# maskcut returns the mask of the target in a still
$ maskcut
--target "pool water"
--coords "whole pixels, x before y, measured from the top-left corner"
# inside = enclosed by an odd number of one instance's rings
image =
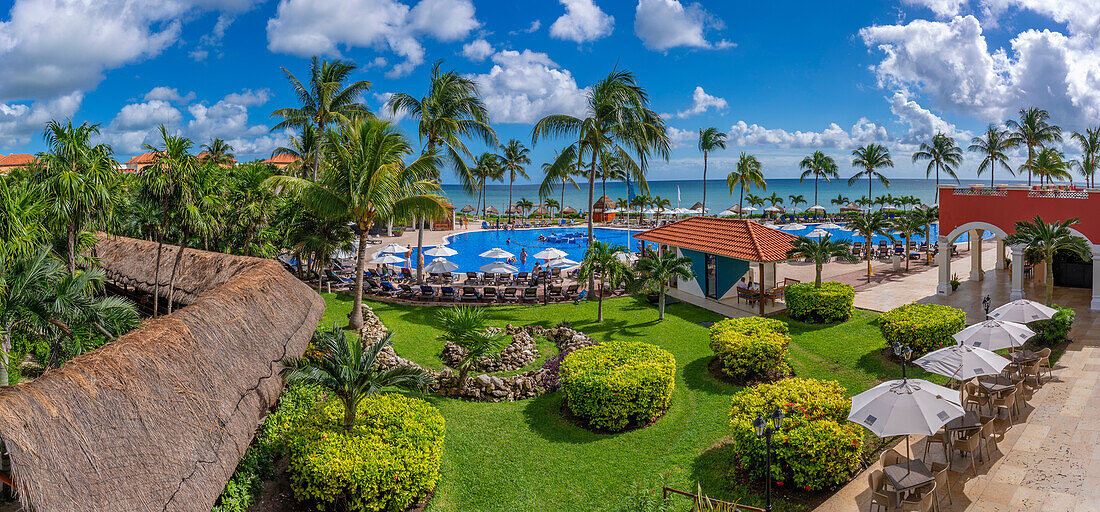
[[[830,234],[831,238],[835,240],[844,239],[851,241],[865,242],[865,238],[856,232],[838,229],[826,229]],[[806,235],[813,231],[820,224],[804,224],[807,228],[800,230],[783,230],[783,231],[797,236],[802,235]],[[934,241],[939,237],[938,223],[931,224],[932,240]],[[913,235],[910,240],[919,244],[925,241],[924,235]],[[890,241],[885,237],[880,235],[872,238],[872,245],[877,245],[879,241]],[[969,241],[968,233],[964,233],[953,242],[960,243]],[[904,237],[895,234],[893,239],[897,242],[904,242]],[[985,239],[993,237],[993,233],[987,231],[985,234]]]
[[[499,230],[473,231],[454,234],[448,237],[447,247],[456,250],[458,254],[445,258],[459,266],[456,272],[477,271],[482,266],[497,260],[482,257],[478,255],[495,247],[497,247],[514,254],[517,259],[513,264],[520,271],[531,271],[536,261],[533,254],[550,247],[566,252],[566,258],[580,262],[587,247],[587,228],[584,226],[574,227],[520,229],[509,231]],[[621,245],[629,247],[633,252],[638,252],[640,241],[632,238],[639,230],[595,228],[593,234],[595,239],[613,245]],[[526,261],[519,260],[523,250],[527,253]],[[435,257],[425,256],[425,263],[432,261]],[[416,249],[413,246],[413,258],[414,262]],[[540,236],[546,237],[544,241],[539,240]],[[426,245],[425,250],[432,248]]]

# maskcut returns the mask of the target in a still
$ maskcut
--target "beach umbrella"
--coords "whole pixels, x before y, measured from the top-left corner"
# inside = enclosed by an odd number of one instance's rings
[[[561,268],[567,268],[579,265],[580,263],[576,261],[571,260],[567,258],[559,258],[550,260],[547,264],[548,267]]]
[[[806,225],[799,223],[792,223],[781,227],[781,229],[789,231],[806,229],[807,227]]]
[[[1019,299],[1000,306],[989,313],[989,317],[996,320],[1011,322],[1027,323],[1038,320],[1043,320],[1052,318],[1057,311],[1040,303],[1024,299]]]
[[[534,258],[541,259],[553,260],[554,259],[563,258],[569,254],[564,251],[558,249],[550,247],[538,252],[533,255]]]
[[[632,264],[638,260],[638,256],[633,253],[620,251],[613,254],[616,259],[623,263]]]
[[[514,273],[518,271],[517,267],[501,262],[493,262],[482,266],[479,270],[483,272],[496,273]]]
[[[491,249],[480,254],[479,256],[488,258],[499,259],[505,259],[514,257],[514,254],[499,248],[494,248]]]
[[[385,253],[380,255],[367,263],[372,264],[386,264],[391,265],[403,263],[407,260],[404,258],[391,253]]]
[[[822,229],[826,230],[833,229],[845,229],[841,226],[833,223],[825,223],[817,226],[818,229]]]
[[[570,206],[565,206],[561,211],[561,213],[566,214],[573,214],[577,213],[577,210]]]
[[[744,212],[749,212],[756,211],[756,208],[751,206],[746,206],[741,209]]]
[[[386,253],[397,254],[403,254],[409,251],[409,247],[404,246],[395,243],[391,243],[381,248],[376,254]]]
[[[490,214],[498,214],[499,212],[496,208],[492,206],[488,206],[485,210],[485,213]]]
[[[730,209],[727,209],[722,211],[716,216],[721,217],[726,217],[733,216],[737,215],[736,212]]]
[[[823,206],[814,204],[813,206],[807,208],[806,211],[824,211],[826,210]]]
[[[468,204],[467,205],[463,207],[460,211],[462,213],[469,213],[474,211],[475,209],[474,207]]]
[[[929,436],[935,433],[947,422],[964,414],[964,410],[959,403],[959,392],[921,379],[904,379],[884,382],[871,389],[852,397],[852,404],[848,420],[863,426],[879,437],[906,435],[907,447],[907,459],[911,459],[908,435],[915,434]]]
[[[1036,333],[1024,325],[1019,323],[997,320],[987,320],[965,328],[952,336],[955,340],[964,345],[983,348],[987,350],[997,350],[1021,346]]]
[[[809,233],[804,236],[811,237],[815,237],[819,238],[821,237],[828,236],[830,233],[822,229],[814,229]]]
[[[445,257],[457,255],[458,251],[446,246],[438,245],[430,249],[426,250],[424,254],[428,256],[439,257]]]
[[[966,380],[971,378],[989,375],[997,375],[1010,363],[1009,359],[984,348],[959,344],[939,349],[928,353],[914,361],[916,365],[930,372],[946,376],[955,380]]]
[[[458,265],[440,256],[424,266],[424,272],[433,273],[438,273],[451,272],[457,269]]]
[[[769,207],[764,209],[765,212],[774,213],[783,212],[782,208],[780,208],[776,206],[771,206]]]

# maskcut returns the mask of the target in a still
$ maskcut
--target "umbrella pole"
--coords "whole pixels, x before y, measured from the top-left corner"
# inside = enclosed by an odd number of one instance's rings
[[[907,468],[907,476],[910,472],[910,460],[911,462],[910,444],[909,435],[906,435],[907,453],[907,464],[906,462]]]

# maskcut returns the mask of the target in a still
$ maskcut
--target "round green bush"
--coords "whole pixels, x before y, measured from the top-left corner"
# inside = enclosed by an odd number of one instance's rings
[[[848,320],[853,315],[854,288],[850,285],[833,281],[822,282],[821,288],[815,288],[813,283],[798,283],[785,287],[784,297],[788,315],[792,318],[800,321],[828,323]]]
[[[898,342],[911,348],[915,357],[937,349],[957,344],[952,335],[965,328],[965,312],[953,307],[941,305],[911,303],[893,309],[881,315],[879,320],[880,330],[889,347]]]
[[[610,342],[574,351],[564,358],[559,369],[563,388],[570,411],[593,427],[610,431],[620,431],[630,426],[645,424],[656,419],[668,407],[674,385],[676,363],[672,354],[656,346],[640,342]]]
[[[819,490],[847,482],[858,468],[863,445],[862,427],[846,420],[851,405],[844,388],[836,382],[813,379],[790,378],[771,384],[762,384],[740,391],[733,396],[730,418],[740,469],[754,479],[766,478],[766,441],[756,436],[752,421],[760,414],[767,418],[778,407],[786,416],[780,429],[772,438],[772,463],[769,476],[779,485],[792,485],[798,489]]]
[[[1056,310],[1055,314],[1051,319],[1034,321],[1027,324],[1037,335],[1030,339],[1035,344],[1047,346],[1053,346],[1067,339],[1069,333],[1075,318],[1075,311],[1071,308],[1052,305]]]
[[[288,435],[288,457],[291,486],[298,501],[311,500],[353,511],[402,511],[435,487],[439,477],[440,460],[444,438],[444,419],[438,410],[425,401],[394,394],[371,395],[361,402],[355,426],[349,433],[342,427],[343,409],[341,402],[334,400],[316,409]]]
[[[791,339],[788,335],[788,325],[780,320],[763,317],[745,317],[747,318],[726,319],[713,325],[710,330],[710,347],[721,360],[723,372],[739,382],[747,382],[759,380],[773,380],[789,376],[792,370],[789,360],[789,346]]]

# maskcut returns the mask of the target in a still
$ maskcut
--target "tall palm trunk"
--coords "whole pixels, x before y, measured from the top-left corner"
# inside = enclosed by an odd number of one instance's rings
[[[1028,158],[1027,162],[1028,172],[1028,186],[1030,187],[1032,184],[1032,165],[1034,157],[1033,146],[1031,143],[1028,143]]]
[[[939,178],[939,165],[936,166],[935,181],[935,187],[934,200],[937,204],[938,202]]]
[[[318,263],[317,267],[318,267],[317,273],[318,277],[317,289],[317,293],[320,294],[322,293],[322,283],[324,279],[323,271],[323,267],[320,262],[320,258],[315,254],[312,259]]]
[[[565,179],[563,179],[561,195],[561,201],[559,205],[559,226],[564,219],[564,215],[563,210],[565,206],[564,199],[566,183]]]
[[[68,260],[67,262],[70,275],[75,275],[77,243],[77,229],[75,223],[71,223],[67,226]]]
[[[423,248],[423,234],[424,230],[423,227],[424,219],[420,219],[419,223],[420,223],[418,231],[417,246],[417,259],[416,263],[417,277],[418,284],[423,284],[423,269],[424,265]]]
[[[866,236],[866,249],[867,271],[867,282],[869,283],[871,279],[872,266],[871,261],[871,252],[872,234],[868,233]]]
[[[174,260],[170,275],[170,281],[168,293],[168,314],[172,313],[174,301],[175,281],[177,275],[177,271],[181,261],[184,252],[187,246],[189,235],[187,230],[183,230],[180,244]]]
[[[1046,297],[1046,306],[1052,306],[1053,302],[1053,261],[1052,254],[1048,254],[1044,257]]]
[[[818,177],[815,173],[814,185],[815,183],[814,201],[814,205],[818,205]]]
[[[313,181],[317,182],[319,169],[321,162],[322,145],[316,143],[314,153],[314,163],[312,171],[313,177]],[[324,130],[324,121],[318,120],[318,134],[323,136]]]
[[[594,220],[593,216],[594,212],[594,190],[597,160],[596,151],[594,150],[590,167],[589,182],[587,232],[588,247],[591,247],[594,235]],[[588,285],[589,297],[594,294],[595,284],[594,276],[589,276]],[[602,299],[600,313],[602,318]]]
[[[10,334],[6,329],[0,336],[0,387],[7,386],[9,385],[9,374],[8,370],[9,358],[9,354],[12,350],[12,346]]]
[[[744,216],[743,208],[744,192],[744,185],[742,182],[741,187],[739,202],[738,207],[739,205],[739,211],[738,213],[741,218],[745,217]]]
[[[602,271],[600,274],[600,286],[598,296],[598,306],[597,321],[602,323],[603,319],[603,314],[602,305],[604,290],[604,274]]]
[[[512,175],[509,182],[509,196],[508,205],[509,223],[512,223],[514,218],[514,210],[513,201],[512,188],[514,181],[514,175]]]
[[[706,213],[706,181],[708,161],[708,155],[706,151],[704,151],[704,166],[702,186],[703,187],[702,196],[702,203],[703,207],[702,211]],[[663,306],[662,308],[662,320],[663,318]],[[662,297],[663,300],[663,294]]]
[[[360,237],[358,247],[355,282],[354,287],[354,297],[352,313],[349,319],[349,328],[357,331],[361,329],[363,324],[363,317],[362,306],[364,270],[366,261],[367,245],[367,230],[362,227],[364,223],[360,222]]]

